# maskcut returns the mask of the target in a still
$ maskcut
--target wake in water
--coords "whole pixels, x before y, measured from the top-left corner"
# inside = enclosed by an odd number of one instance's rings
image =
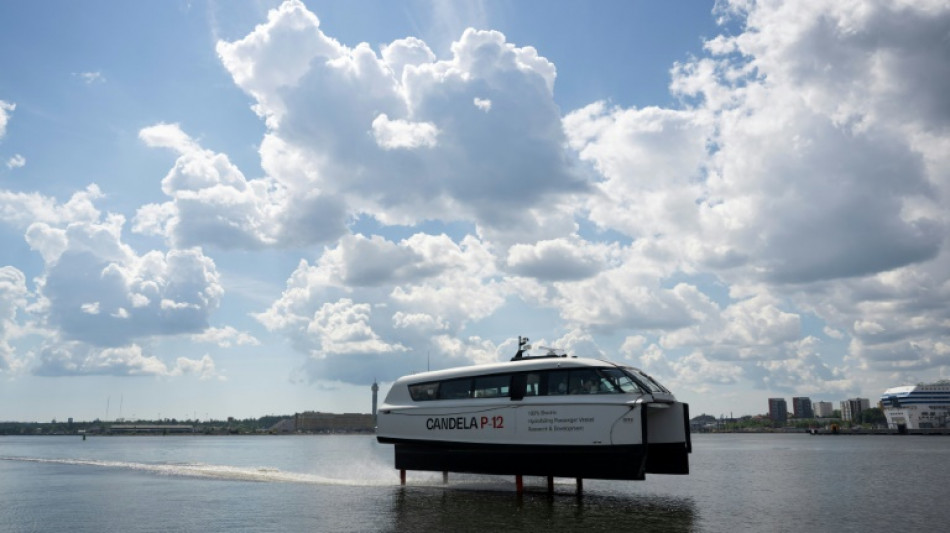
[[[362,486],[386,486],[398,483],[398,479],[341,479],[305,473],[289,472],[274,468],[262,467],[245,467],[196,463],[183,464],[169,463],[142,463],[118,461],[75,459],[58,459],[27,457],[0,457],[4,461],[27,462],[31,463],[69,465],[123,469],[155,473],[160,475],[242,481],[295,483],[321,485]]]
[[[330,486],[378,487],[395,486],[399,484],[397,471],[377,465],[361,464],[357,467],[359,479],[343,479],[308,473],[290,472],[268,467],[247,467],[198,463],[148,463],[102,460],[0,456],[0,461],[22,462],[40,464],[68,465],[131,470],[167,476],[267,483],[291,483]],[[451,488],[458,490],[509,490],[514,482],[506,477],[465,474],[451,474],[451,485],[444,485],[441,473],[421,472],[411,472],[407,485],[418,488],[433,487]],[[558,484],[574,484],[573,480],[558,480]]]

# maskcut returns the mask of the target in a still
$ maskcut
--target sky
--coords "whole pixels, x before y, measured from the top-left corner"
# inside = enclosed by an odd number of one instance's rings
[[[394,379],[411,372],[509,360],[521,334],[534,344],[636,366],[653,375],[696,413],[732,416],[767,412],[767,398],[802,396],[834,402],[857,396],[875,400],[889,387],[950,378],[950,2],[933,0],[505,1],[90,1],[0,2],[0,420],[245,418],[307,411],[368,412],[374,379],[385,393]]]

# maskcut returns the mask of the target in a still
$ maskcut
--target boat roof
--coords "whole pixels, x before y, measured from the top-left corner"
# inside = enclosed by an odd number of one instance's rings
[[[629,367],[629,365],[591,358],[556,356],[542,356],[540,357],[530,357],[504,362],[458,367],[407,375],[400,378],[396,382],[423,382],[451,378],[495,374],[509,372],[516,372],[562,368],[574,368],[595,367],[602,368],[606,366]]]

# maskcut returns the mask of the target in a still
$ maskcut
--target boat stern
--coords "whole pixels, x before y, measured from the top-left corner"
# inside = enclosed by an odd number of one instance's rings
[[[643,410],[645,419],[643,441],[646,445],[645,474],[677,474],[684,475],[689,473],[689,462],[688,457],[691,451],[688,404],[680,402],[648,403]]]

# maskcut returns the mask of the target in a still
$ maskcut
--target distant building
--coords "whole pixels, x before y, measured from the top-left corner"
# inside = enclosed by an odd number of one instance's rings
[[[378,384],[375,380],[371,388],[372,392],[372,414],[374,418],[374,422],[376,420],[377,412],[378,392],[379,388]]]
[[[113,424],[106,429],[106,433],[121,434],[160,434],[183,433],[194,433],[195,429],[193,425],[189,424],[148,424],[131,423],[127,424]]]
[[[809,419],[814,418],[811,399],[807,397],[792,397],[793,411],[796,418],[803,419]]]
[[[351,413],[337,414],[308,411],[294,415],[294,426],[296,431],[301,432],[332,433],[367,432],[373,432],[375,428],[374,418],[372,414]]]
[[[769,398],[768,402],[769,406],[769,418],[775,423],[784,425],[787,421],[787,404],[785,398]]]
[[[841,418],[845,421],[858,421],[860,413],[870,408],[870,404],[869,399],[863,398],[852,398],[841,402]]]
[[[713,416],[704,414],[696,417],[690,420],[690,431],[694,433],[705,432],[713,430],[718,428],[717,419]]]
[[[834,412],[833,405],[831,402],[819,401],[812,404],[815,416],[819,417],[824,418],[832,417]]]

